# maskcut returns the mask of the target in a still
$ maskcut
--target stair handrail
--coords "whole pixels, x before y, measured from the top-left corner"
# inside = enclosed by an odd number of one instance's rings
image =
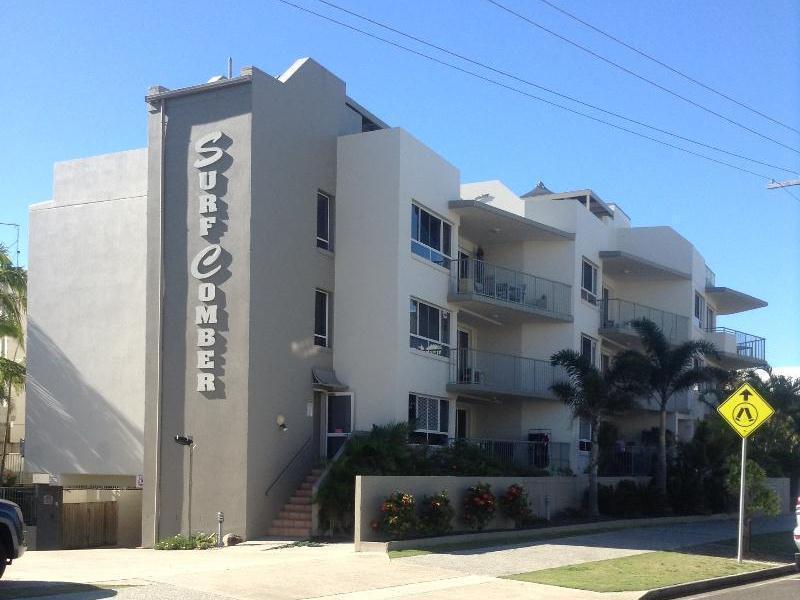
[[[271,490],[277,483],[286,472],[292,465],[295,461],[311,442],[314,436],[312,435],[308,437],[308,438],[298,450],[275,478],[269,486],[265,492],[265,496],[268,495]]]
[[[312,526],[311,531],[312,535],[319,535],[319,505],[316,501],[317,495],[320,488],[325,482],[334,464],[341,458],[352,438],[357,433],[355,432],[346,438],[344,442],[326,465],[320,475],[312,486],[311,491],[312,513]]]

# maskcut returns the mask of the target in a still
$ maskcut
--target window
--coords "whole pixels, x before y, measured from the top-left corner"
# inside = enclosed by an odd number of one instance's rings
[[[325,347],[330,347],[329,324],[329,293],[320,290],[316,290],[315,295],[315,315],[314,338],[314,345]]]
[[[597,344],[596,340],[582,333],[581,338],[581,354],[589,359],[592,365],[596,365],[596,360]]]
[[[704,322],[703,321],[705,302],[703,296],[695,291],[694,312],[695,322],[699,327],[703,327]]]
[[[449,400],[410,393],[409,398],[409,425],[412,430],[411,441],[417,443],[446,444],[448,439],[449,421]]]
[[[411,252],[447,269],[450,265],[452,228],[450,224],[412,203],[411,212]]]
[[[322,192],[317,192],[317,232],[316,237],[317,247],[329,250],[331,249],[330,224],[331,198]]]
[[[443,356],[449,356],[450,332],[450,313],[446,311],[411,298],[410,303],[410,347]]]
[[[707,306],[706,311],[706,321],[705,323],[706,327],[709,331],[713,331],[715,328],[715,314],[713,309],[709,306]]]
[[[590,452],[592,444],[591,439],[592,428],[589,420],[582,418],[579,421],[579,437],[578,444],[580,452]]]
[[[593,305],[597,305],[597,273],[598,269],[595,265],[584,258],[582,262],[581,296],[584,301],[585,300]]]

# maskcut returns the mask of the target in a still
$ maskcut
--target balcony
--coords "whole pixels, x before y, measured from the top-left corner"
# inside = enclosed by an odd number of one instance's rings
[[[714,344],[720,355],[720,366],[729,369],[753,368],[766,366],[765,353],[765,338],[723,327],[706,329],[705,336],[708,341]]]
[[[570,468],[570,443],[561,442],[478,439],[467,438],[458,440],[451,440],[451,443],[463,443],[475,446],[491,458],[505,465],[512,466],[524,470],[546,470],[552,473],[567,473]]]
[[[671,344],[678,344],[687,340],[689,333],[689,318],[662,310],[621,299],[609,299],[600,301],[600,317],[601,321],[599,333],[608,339],[624,346],[629,347],[637,345],[639,340],[638,334],[630,323],[635,320],[645,318],[654,322],[661,330]]]
[[[555,382],[567,380],[566,372],[560,367],[554,367],[547,361],[511,355],[462,348],[452,351],[450,357],[450,373],[447,391],[461,395],[487,399],[520,398],[526,399],[530,398],[551,399],[555,398],[550,388]]]
[[[692,404],[699,401],[697,392],[693,390],[683,390],[672,394],[667,404],[667,412],[674,413],[682,413],[686,414],[691,413]],[[659,412],[660,407],[655,397],[651,397],[637,398],[635,402],[640,408],[648,411]]]
[[[505,322],[519,322],[529,320],[538,320],[572,322],[572,309],[571,286],[529,274],[505,268],[471,258],[465,258],[452,262],[448,300],[466,309],[472,313],[494,320]]]

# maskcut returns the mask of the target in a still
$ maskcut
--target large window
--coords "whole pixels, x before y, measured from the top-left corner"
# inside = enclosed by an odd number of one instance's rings
[[[410,393],[409,398],[409,424],[412,431],[411,441],[417,443],[446,444],[448,439],[449,421],[449,400]]]
[[[596,364],[597,347],[597,343],[595,339],[582,333],[581,338],[581,354],[587,358],[588,358],[592,365]]]
[[[411,211],[411,252],[443,267],[449,268],[451,256],[451,244],[452,228],[450,224],[413,203]]]
[[[597,305],[597,299],[598,279],[597,275],[598,269],[593,263],[584,258],[582,262],[581,296],[581,298],[593,305]]]
[[[410,303],[410,347],[443,356],[449,356],[450,336],[450,312],[411,298]]]
[[[329,294],[321,290],[316,290],[315,295],[315,315],[314,338],[314,345],[325,347],[330,347],[329,320]]]
[[[580,452],[590,452],[592,443],[591,440],[592,431],[591,422],[584,418],[579,419],[579,435],[578,446]]]
[[[332,250],[330,226],[331,198],[322,192],[317,192],[317,230],[316,239],[317,247],[328,250]]]

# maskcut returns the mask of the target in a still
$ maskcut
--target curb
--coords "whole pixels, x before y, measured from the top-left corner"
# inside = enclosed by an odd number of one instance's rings
[[[797,572],[797,568],[794,564],[790,564],[746,573],[716,578],[681,584],[651,590],[640,596],[638,600],[666,600],[685,597],[692,595],[766,580],[791,575]]]
[[[590,534],[597,530],[621,530],[631,527],[653,527],[674,524],[682,524],[698,522],[710,522],[733,519],[730,514],[721,514],[696,516],[644,518],[615,520],[531,529],[492,531],[494,532],[467,533],[437,537],[421,538],[383,542],[364,542],[356,543],[356,552],[386,552],[411,548],[423,550],[451,544],[485,542],[485,546],[512,544],[529,541],[536,542],[538,538],[547,538],[554,534],[564,534],[564,537],[575,535]]]

